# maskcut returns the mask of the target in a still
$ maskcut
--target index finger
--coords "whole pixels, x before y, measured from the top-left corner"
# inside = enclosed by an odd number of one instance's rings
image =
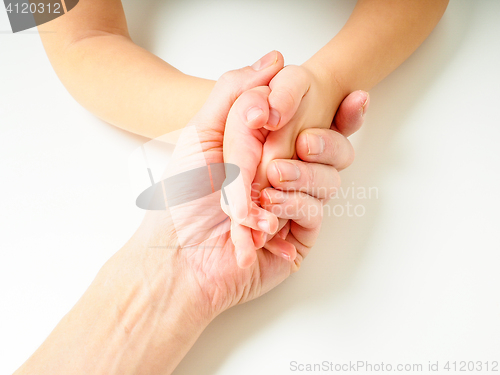
[[[221,206],[223,210],[239,223],[250,227],[256,230],[262,230],[268,233],[272,233],[277,229],[278,221],[275,216],[252,203],[252,182],[255,177],[257,169],[261,159],[263,142],[265,141],[265,137],[258,125],[264,125],[267,119],[268,111],[267,97],[269,93],[269,87],[257,87],[243,93],[236,101],[230,111],[227,120],[223,143],[223,151],[224,163],[239,166],[239,175],[228,184],[224,184],[223,194],[221,196]],[[256,117],[251,114],[249,110],[259,110]],[[251,128],[248,123],[256,128]]]

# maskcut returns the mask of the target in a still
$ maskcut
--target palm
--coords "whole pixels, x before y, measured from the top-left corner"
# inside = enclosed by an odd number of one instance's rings
[[[257,250],[257,260],[248,268],[242,269],[237,265],[233,246],[228,232],[217,237],[210,239],[199,245],[183,249],[181,257],[184,262],[186,269],[194,278],[199,285],[204,296],[215,311],[222,311],[234,305],[248,301],[261,295],[280,283],[290,274],[290,264],[284,260],[263,249]]]
[[[230,235],[230,220],[220,207],[220,191],[198,200],[196,204],[189,206],[189,218],[206,216],[205,212],[210,212],[210,220],[205,221],[201,220],[193,221],[186,220],[185,224],[190,226],[189,231],[202,232],[204,239],[193,246],[186,246],[181,251],[181,258],[186,268],[186,272],[190,273],[199,285],[210,304],[220,311],[233,305],[253,299],[273,288],[287,277],[291,271],[290,263],[264,249],[257,250],[257,260],[249,268],[241,269],[237,264]],[[223,155],[224,123],[200,124],[194,119],[185,136],[181,136],[178,146],[182,151],[181,158],[174,160],[173,164],[177,172],[202,160],[208,164],[223,163]],[[197,137],[193,136],[195,129]],[[256,166],[260,160],[255,160]]]

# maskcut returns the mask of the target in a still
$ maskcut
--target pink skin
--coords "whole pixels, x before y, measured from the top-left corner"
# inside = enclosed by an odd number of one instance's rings
[[[345,137],[360,129],[368,104],[369,98],[366,92],[358,91],[348,96],[340,106],[338,113],[330,129],[313,128],[305,130],[296,138],[295,147],[297,156],[308,164],[298,160],[276,160],[260,166],[265,146],[270,134],[269,128],[279,129],[287,120],[292,118],[298,106],[291,106],[288,112],[281,110],[284,114],[278,127],[269,125],[269,121],[275,121],[268,106],[275,90],[279,93],[279,86],[275,85],[272,91],[268,86],[256,87],[245,92],[237,99],[228,115],[224,137],[224,161],[240,166],[245,189],[229,191],[230,200],[237,203],[230,209],[223,205],[224,211],[231,216],[233,221],[231,235],[236,247],[238,258],[238,265],[243,268],[252,265],[256,257],[255,250],[263,246],[271,252],[288,260],[294,260],[297,255],[297,246],[306,251],[303,241],[296,241],[295,235],[312,237],[304,244],[314,243],[321,221],[321,205],[332,195],[341,183],[337,172],[352,163],[354,153],[352,147]],[[310,211],[319,213],[302,218],[299,213],[291,211],[283,212],[293,202],[293,207],[308,206]],[[259,168],[264,168],[264,178],[260,177],[261,182],[256,186],[251,184],[259,179],[257,175]],[[287,180],[284,175],[286,170],[293,175],[298,171],[300,177]],[[312,186],[324,187],[315,191],[306,190]],[[267,187],[271,185],[277,189],[268,188],[260,192],[259,187]],[[299,89],[295,94],[299,96],[304,94]],[[312,175],[316,176],[314,181],[308,180]],[[306,192],[298,193],[299,188]],[[274,235],[279,229],[279,236]],[[318,153],[318,148],[324,152]],[[262,225],[263,220],[267,225]]]
[[[135,240],[141,243],[163,244],[178,260],[181,273],[199,292],[199,298],[203,299],[209,314],[217,314],[232,306],[255,298],[276,286],[299,268],[303,259],[307,256],[319,233],[320,216],[312,218],[284,214],[279,220],[277,235],[265,235],[263,247],[255,246],[250,236],[250,243],[242,243],[237,231],[229,232],[230,221],[221,209],[217,194],[212,194],[184,207],[173,217],[171,211],[148,211]],[[185,132],[187,136],[181,136],[176,151],[178,150],[174,173],[182,172],[182,169],[190,169],[201,161],[208,164],[223,163],[223,141],[230,109],[244,112],[246,108],[234,103],[242,93],[259,86],[265,86],[283,66],[282,58],[262,71],[246,68],[225,74],[217,83],[205,105],[191,121]],[[297,139],[297,154],[304,161],[294,160],[301,171],[321,169],[327,174],[335,172],[335,167],[347,166],[353,156],[347,139],[331,129],[309,129],[302,132]],[[268,187],[266,191],[273,201],[260,200],[264,207],[273,211],[272,204],[291,208],[290,212],[296,212],[299,205],[321,205],[322,199],[316,196],[284,190],[288,188],[298,189],[314,182],[319,187],[320,181],[303,179],[287,183],[277,180],[275,173],[270,166],[268,174],[274,188]],[[356,104],[362,95],[366,101],[366,93],[356,92],[344,100],[345,118],[352,118],[350,123],[335,123],[336,128],[355,130],[362,124],[360,105]],[[325,151],[315,156],[308,153],[307,139],[316,134],[325,140]],[[179,235],[179,229],[185,238],[193,234],[196,244],[179,248],[171,242]],[[239,253],[240,249],[245,249],[245,245],[249,245],[257,260],[248,265],[246,254]],[[296,252],[295,258],[283,256],[282,252],[293,248]],[[325,189],[333,189],[331,180],[323,180]],[[340,149],[348,150],[341,154],[332,152]],[[233,222],[233,227],[246,228]],[[231,117],[229,124],[240,117]],[[155,251],[155,257],[165,253]],[[273,215],[268,211],[261,209],[267,215]],[[282,201],[278,200],[277,194],[281,194]],[[204,239],[200,237],[200,231],[205,235]],[[307,175],[317,176],[320,172]],[[354,117],[348,114],[357,113]]]

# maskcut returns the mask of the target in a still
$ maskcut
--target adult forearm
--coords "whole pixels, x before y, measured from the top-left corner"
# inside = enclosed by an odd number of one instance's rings
[[[24,365],[17,371],[15,375],[30,374],[79,374],[107,374],[170,374],[193,344],[211,319],[200,314],[199,302],[185,278],[181,267],[176,262],[177,250],[162,248],[148,248],[133,240],[103,267],[90,287],[74,307],[62,320],[42,345]]]
[[[318,70],[341,86],[344,96],[357,89],[369,90],[390,73],[413,53],[416,49],[427,37],[441,18],[448,4],[448,0],[359,0],[349,20],[339,33],[324,47],[305,64]]]

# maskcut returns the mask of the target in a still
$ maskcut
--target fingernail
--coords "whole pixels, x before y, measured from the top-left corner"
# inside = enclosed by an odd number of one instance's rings
[[[271,66],[275,63],[276,63],[278,59],[278,55],[276,51],[272,51],[264,56],[259,60],[256,62],[251,66],[254,70],[259,71]]]
[[[264,232],[261,232],[261,236],[263,240],[264,244],[267,243],[267,238],[268,234]]]
[[[263,191],[267,198],[270,204],[282,204],[284,203],[286,199],[285,194],[284,192],[279,192],[279,194],[277,190],[273,195],[273,197],[272,199],[267,189],[264,189]]]
[[[273,202],[269,193],[266,189],[264,190],[263,191],[267,198],[270,204],[273,204]]]
[[[285,240],[288,233],[288,231],[286,227],[282,228],[278,233],[278,236]]]
[[[295,181],[300,177],[300,171],[298,167],[294,164],[289,162],[283,161],[275,161],[274,163],[280,177],[280,182]]]
[[[247,122],[251,122],[252,121],[258,117],[263,114],[263,110],[258,107],[253,107],[248,110],[246,115],[247,119]]]
[[[238,265],[241,263],[241,253],[236,247],[235,245],[235,253],[236,261]]]
[[[291,260],[290,255],[284,252],[281,253],[281,254],[283,258],[287,260],[288,261],[290,261]]]
[[[363,92],[366,94],[366,98],[363,103],[362,106],[361,111],[361,115],[364,116],[367,110],[369,102],[369,93],[367,92]]]
[[[275,109],[270,109],[269,114],[268,125],[270,125],[274,128],[275,127],[279,124],[281,117],[279,112]]]
[[[321,154],[324,150],[325,146],[325,140],[320,136],[319,135],[306,133],[306,137],[308,149],[308,155],[317,155]]]
[[[257,226],[263,231],[267,233],[270,233],[270,225],[268,221],[266,220],[260,220],[259,222],[258,220]]]

